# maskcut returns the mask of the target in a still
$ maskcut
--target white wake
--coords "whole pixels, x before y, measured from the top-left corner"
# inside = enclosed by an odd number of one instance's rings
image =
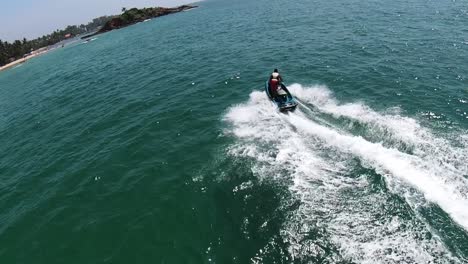
[[[361,165],[382,175],[391,193],[398,195],[414,208],[431,202],[443,209],[458,225],[468,230],[468,185],[463,175],[468,175],[467,162],[459,161],[466,158],[466,148],[452,146],[448,140],[435,136],[415,119],[401,116],[396,110],[382,115],[361,103],[340,105],[326,87],[305,88],[295,84],[290,89],[302,101],[314,105],[320,112],[330,114],[334,117],[343,117],[369,125],[370,132],[380,133],[385,130],[385,135],[399,141],[413,146],[413,153],[406,153],[392,147],[382,138],[381,142],[370,141],[358,135],[353,135],[344,128],[321,123],[299,109],[294,113],[280,115],[262,92],[252,92],[248,102],[230,108],[224,118],[230,125],[226,132],[239,139],[228,149],[230,156],[251,158],[256,161],[252,171],[261,179],[289,182],[289,189],[301,202],[299,209],[284,227],[281,234],[284,240],[290,244],[289,253],[293,258],[303,259],[309,255],[328,255],[321,244],[330,243],[340,252],[340,256],[326,256],[331,260],[343,258],[364,263],[435,262],[453,257],[435,233],[431,239],[420,238],[432,230],[424,221],[406,219],[398,214],[391,217],[385,216],[382,210],[389,210],[389,195],[371,191],[368,174],[353,175],[357,158]],[[316,241],[306,240],[308,231],[326,230],[323,238]]]

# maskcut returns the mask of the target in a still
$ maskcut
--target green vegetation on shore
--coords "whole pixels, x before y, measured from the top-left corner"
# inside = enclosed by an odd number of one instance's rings
[[[194,8],[197,6],[187,5],[182,5],[182,6],[171,8],[156,7],[152,8],[144,8],[140,9],[134,8],[128,10],[125,8],[122,9],[122,14],[118,16],[115,16],[105,23],[100,30],[90,35],[85,36],[82,38],[88,38],[88,37],[107,32],[112,30],[117,29],[131,25],[152,18],[166,15],[183,11]]]
[[[15,60],[17,60],[30,53],[31,51],[56,44],[68,38],[78,35],[85,34],[88,32],[96,32],[84,37],[84,38],[99,34],[127,26],[149,19],[190,9],[196,7],[189,5],[183,5],[175,8],[167,8],[159,7],[138,9],[134,8],[128,10],[125,8],[122,9],[122,14],[114,16],[103,16],[95,19],[86,25],[75,26],[68,26],[62,30],[57,30],[52,33],[33,40],[28,40],[25,38],[22,40],[17,40],[12,43],[0,41],[0,67]]]
[[[52,33],[32,40],[28,40],[25,38],[22,40],[17,40],[11,43],[4,41],[0,40],[0,66],[4,65],[10,62],[21,58],[32,51],[38,49],[56,44],[66,39],[68,34],[72,36],[83,34],[87,32],[91,32],[95,31],[103,25],[108,21],[114,17],[103,16],[95,19],[89,23],[85,25],[83,24],[78,26],[74,25],[72,26],[68,26],[62,30],[57,30]]]

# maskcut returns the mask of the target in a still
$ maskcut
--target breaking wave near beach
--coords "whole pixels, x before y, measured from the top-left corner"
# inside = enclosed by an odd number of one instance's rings
[[[235,159],[249,160],[252,173],[259,182],[281,186],[290,194],[281,201],[281,208],[288,208],[287,216],[281,224],[279,234],[287,260],[301,262],[320,261],[324,263],[465,263],[468,256],[468,246],[463,243],[468,237],[468,141],[467,130],[458,130],[451,133],[439,133],[418,116],[407,115],[399,107],[378,111],[361,102],[339,102],[326,86],[305,87],[297,83],[288,87],[300,102],[297,111],[285,114],[279,113],[263,92],[257,91],[252,92],[247,102],[230,107],[223,117],[227,125],[225,134],[235,140],[227,148],[228,155]],[[272,239],[251,261],[261,263],[278,242]],[[239,186],[248,189],[250,185]]]

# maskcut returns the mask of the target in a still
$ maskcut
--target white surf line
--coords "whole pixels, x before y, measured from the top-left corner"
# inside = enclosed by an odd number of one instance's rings
[[[434,175],[426,163],[418,157],[400,152],[398,150],[384,147],[378,143],[371,143],[360,137],[341,134],[329,128],[319,125],[314,122],[294,114],[290,114],[288,117],[292,125],[300,129],[308,134],[313,135],[323,140],[331,146],[341,151],[347,152],[358,156],[380,172],[384,175],[388,172],[392,175],[406,182],[423,193],[426,199],[440,206],[444,211],[450,215],[452,219],[466,230],[468,230],[468,200],[466,194],[460,193],[457,187],[444,181],[443,175]]]

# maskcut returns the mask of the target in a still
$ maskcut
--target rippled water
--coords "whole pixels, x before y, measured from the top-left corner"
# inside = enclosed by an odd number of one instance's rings
[[[102,35],[88,43],[78,42],[28,61],[20,67],[0,72],[0,258],[5,263],[392,263],[465,263],[468,259],[468,86],[466,73],[468,52],[468,9],[463,1],[278,1],[213,1],[200,2],[200,8],[156,19]],[[301,103],[294,113],[280,115],[261,90],[264,80],[274,67],[278,67],[290,89]]]

